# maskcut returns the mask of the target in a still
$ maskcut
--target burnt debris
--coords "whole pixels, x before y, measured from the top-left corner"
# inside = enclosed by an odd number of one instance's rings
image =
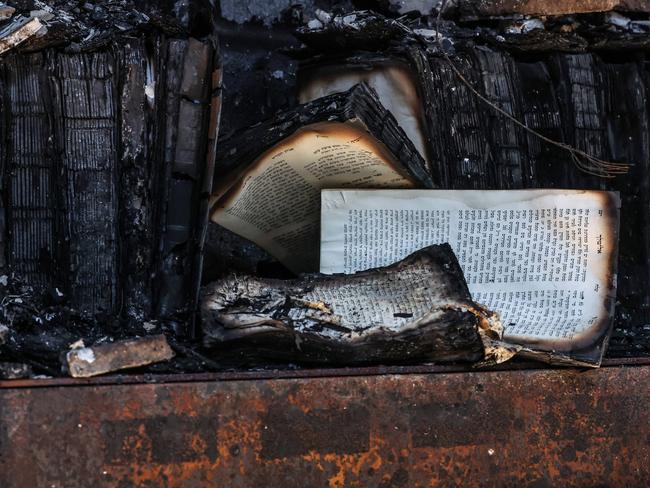
[[[290,2],[124,1],[17,0],[0,4],[0,356],[3,375],[60,374],[68,350],[81,339],[87,347],[164,333],[176,355],[173,360],[146,367],[148,371],[195,371],[258,363],[249,355],[235,355],[205,349],[200,340],[191,340],[201,278],[205,284],[236,270],[269,278],[290,277],[292,273],[255,245],[206,221],[214,160],[225,160],[227,142],[239,131],[307,101],[306,87],[315,80],[347,71],[373,73],[395,65],[409,76],[423,111],[414,112],[428,170],[426,177],[443,188],[595,188],[619,190],[623,199],[616,327],[609,352],[611,356],[650,355],[650,316],[648,206],[648,55],[650,18],[646,2],[627,1],[577,2],[448,2],[438,26],[436,2],[402,1],[309,1],[298,7]],[[607,159],[634,163],[628,175],[611,180],[595,179],[571,165],[563,153],[526,134],[474,98],[451,71],[436,42],[439,28],[444,48],[469,81],[491,101],[545,135]],[[209,235],[205,270],[202,261],[205,234]],[[222,125],[218,128],[222,86],[224,91]],[[228,170],[226,162],[217,168],[218,179]],[[288,361],[301,355],[293,348]]]
[[[66,355],[67,369],[72,377],[83,378],[95,376],[103,374],[169,360],[174,357],[174,353],[163,334],[141,338],[126,340],[103,344],[92,347],[87,347],[82,343],[70,350]]]
[[[646,231],[649,146],[647,134],[649,112],[646,93],[648,89],[647,50],[638,41],[649,36],[632,32],[637,28],[646,31],[648,14],[640,12],[614,14],[635,16],[637,26],[611,21],[616,15],[603,12],[542,19],[542,28],[508,34],[506,21],[521,21],[521,14],[504,15],[496,22],[442,21],[443,46],[464,77],[491,102],[545,136],[573,146],[602,159],[631,164],[628,173],[611,179],[592,176],[575,166],[568,153],[522,130],[470,93],[440,52],[434,19],[382,18],[393,36],[375,37],[382,15],[365,11],[338,18],[319,28],[298,31],[306,47],[298,76],[310,83],[317,78],[353,75],[360,70],[380,72],[389,64],[411,67],[424,111],[425,127],[421,134],[431,152],[431,175],[441,188],[458,189],[580,188],[618,190],[622,198],[616,326],[611,348],[612,354],[647,354],[650,350],[648,331],[650,288],[638,284],[648,283],[650,236]],[[565,45],[567,21],[574,24],[579,45]],[[531,40],[540,33],[545,35],[544,43]],[[610,51],[616,38],[616,51]],[[337,42],[324,43],[329,38]]]
[[[203,24],[211,10],[200,2],[173,11],[162,2],[136,3],[17,2],[9,24],[22,23],[24,18],[39,19],[47,31],[22,42],[4,56],[0,64],[2,88],[0,131],[4,140],[2,148],[2,210],[4,258],[12,270],[34,284],[59,289],[80,312],[91,316],[99,312],[139,320],[157,316],[187,318],[193,311],[201,268],[200,258],[213,164],[219,107],[220,63],[215,34]]]

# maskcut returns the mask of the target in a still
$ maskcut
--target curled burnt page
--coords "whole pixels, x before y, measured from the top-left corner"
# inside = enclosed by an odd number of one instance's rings
[[[460,267],[450,246],[444,243],[423,249],[390,266],[363,271],[352,275],[309,275],[293,280],[262,279],[252,276],[232,275],[203,287],[201,303],[205,347],[230,354],[239,349],[254,357],[313,363],[355,364],[372,362],[475,361],[493,358],[493,342],[501,337],[501,325],[498,315],[473,302]]]
[[[320,190],[324,188],[406,188],[429,187],[433,185],[423,159],[390,113],[379,103],[375,91],[362,83],[345,92],[323,97],[277,116],[273,119],[253,126],[234,138],[220,142],[220,157],[211,204],[211,220],[258,244],[294,272],[312,272],[318,269]]]

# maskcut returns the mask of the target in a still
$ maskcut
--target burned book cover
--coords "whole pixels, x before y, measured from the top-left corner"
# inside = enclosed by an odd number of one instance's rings
[[[232,275],[205,286],[202,291],[201,308],[203,321],[204,345],[220,356],[238,355],[241,360],[265,358],[271,360],[316,364],[404,363],[494,360],[499,361],[510,357],[508,351],[494,346],[501,336],[502,329],[498,315],[473,301],[455,255],[448,244],[425,248],[392,265],[351,274],[326,275],[314,274],[291,280],[264,279],[248,275]]]
[[[211,204],[211,220],[254,242],[269,252],[294,272],[310,272],[318,269],[318,246],[320,189],[333,187],[400,188],[432,187],[433,183],[424,160],[392,116],[379,102],[375,91],[364,84],[359,84],[344,92],[320,98],[251,127],[242,133],[220,142],[220,153]]]

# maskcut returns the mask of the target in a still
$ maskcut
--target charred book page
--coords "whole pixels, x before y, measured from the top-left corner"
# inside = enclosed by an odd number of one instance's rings
[[[320,203],[320,190],[324,188],[420,188],[433,186],[423,159],[390,113],[379,103],[376,93],[366,85],[360,83],[344,93],[323,97],[288,112],[282,113],[272,120],[258,124],[219,145],[221,154],[211,204],[212,221],[256,243],[294,272],[313,272],[318,270]]]
[[[249,275],[232,275],[214,282],[203,288],[201,305],[205,346],[219,353],[220,358],[234,354],[241,360],[275,360],[317,364],[410,363],[426,361],[473,361],[488,360],[499,362],[510,357],[507,350],[495,346],[501,337],[502,329],[498,315],[473,302],[457,260],[449,244],[429,246],[392,265],[349,275],[326,276],[315,274],[292,280],[265,279]]]
[[[614,192],[575,190],[515,190],[503,191],[435,190],[395,191],[332,190],[322,192],[321,273],[350,273],[394,262],[416,250],[435,243],[449,242],[457,255],[473,298],[501,315],[506,342],[523,346],[520,355],[529,355],[552,362],[599,365],[610,333],[615,301],[619,206],[619,196]]]

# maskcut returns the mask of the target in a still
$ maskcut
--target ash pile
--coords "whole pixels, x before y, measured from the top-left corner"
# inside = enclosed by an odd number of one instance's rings
[[[650,10],[640,2],[577,2],[570,6],[536,1],[535,9],[520,2],[313,1],[296,6],[289,2],[73,2],[18,1],[0,4],[0,163],[2,203],[0,210],[0,358],[3,376],[89,376],[127,369],[142,372],[194,372],[246,367],[299,367],[317,364],[411,363],[461,361],[493,365],[517,355],[560,364],[599,364],[608,341],[610,356],[650,355],[649,310],[648,263],[648,152],[647,57]],[[501,190],[569,188],[620,192],[621,225],[609,225],[615,258],[605,283],[619,283],[607,296],[603,321],[589,342],[564,346],[505,340],[500,315],[478,303],[457,247],[423,245],[388,261],[336,275],[322,274],[321,189],[343,187],[351,189],[431,190]],[[323,159],[325,137],[334,144],[364,143],[362,150]],[[296,167],[311,162],[321,171],[320,186],[300,184]],[[284,161],[287,173],[277,173],[275,153],[288,149],[302,156]],[[344,181],[340,161],[355,160],[356,175]],[[515,119],[558,145],[549,144],[515,123]],[[370,289],[351,306],[348,295]],[[285,224],[292,229],[277,236],[271,234]]]

